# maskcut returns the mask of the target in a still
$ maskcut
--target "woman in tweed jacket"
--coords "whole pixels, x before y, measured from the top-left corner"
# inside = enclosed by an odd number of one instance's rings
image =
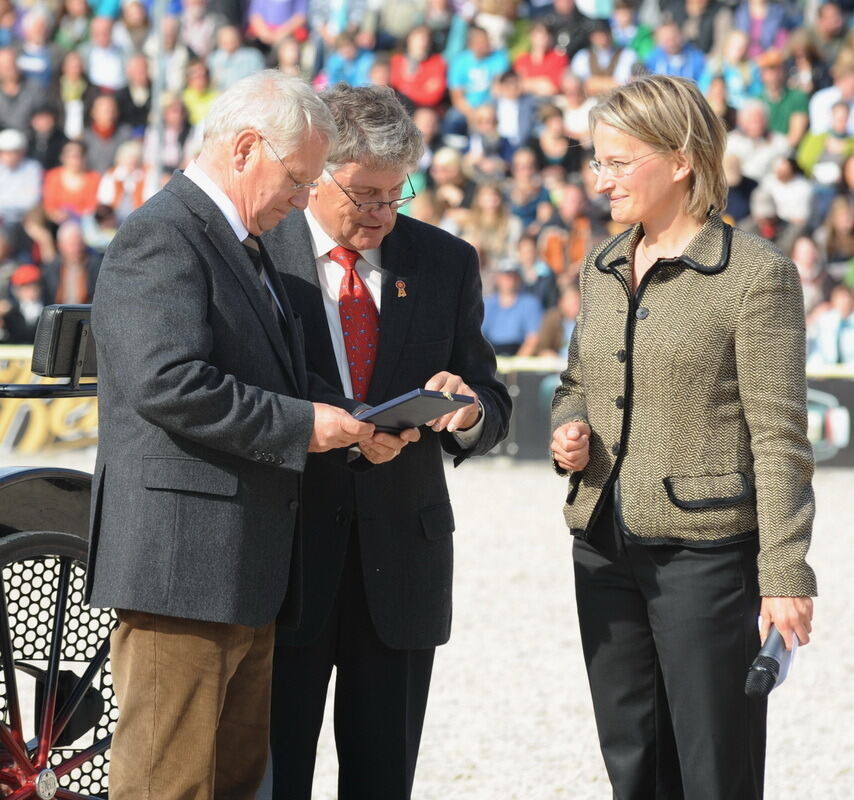
[[[568,365],[554,399],[552,452],[559,471],[570,473],[565,515],[573,535],[576,593],[582,640],[601,746],[614,791],[619,800],[762,798],[766,704],[745,697],[745,678],[762,636],[773,621],[789,645],[794,633],[803,645],[809,640],[815,577],[805,560],[815,508],[811,483],[814,462],[806,431],[804,311],[795,266],[767,242],[729,227],[718,215],[727,194],[721,164],[726,132],[694,84],[679,78],[650,75],[607,93],[590,113],[598,191],[609,196],[613,220],[633,227],[597,247],[588,257],[581,275],[582,309],[569,349]]]

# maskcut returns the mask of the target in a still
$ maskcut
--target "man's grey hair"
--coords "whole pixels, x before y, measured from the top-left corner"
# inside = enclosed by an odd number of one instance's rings
[[[378,86],[354,87],[340,83],[320,95],[329,108],[337,125],[339,139],[330,149],[327,159],[327,170],[333,172],[352,161],[370,169],[400,169],[407,172],[415,170],[424,151],[423,137],[391,88]]]
[[[268,152],[270,148],[263,148],[270,160],[291,154],[297,150],[313,132],[318,133],[332,145],[337,137],[335,121],[326,105],[306,82],[298,78],[287,76],[276,70],[263,70],[240,80],[215,99],[204,122],[203,148],[210,143],[229,143],[241,130],[254,129],[268,140],[275,153]]]
[[[769,116],[767,105],[762,101],[755,98],[744,100],[739,110],[737,116],[740,117],[746,116],[753,112],[760,114],[767,120]]]
[[[23,29],[27,29],[35,22],[42,21],[48,26],[52,26],[54,21],[53,14],[45,6],[36,5],[26,12],[21,19],[21,25]]]

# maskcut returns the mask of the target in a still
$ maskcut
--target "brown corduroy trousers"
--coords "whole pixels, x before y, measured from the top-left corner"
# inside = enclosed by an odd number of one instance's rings
[[[264,773],[268,753],[270,698],[274,624],[259,628],[178,618],[133,611],[118,611],[120,623],[111,637],[111,661],[119,718],[112,741],[109,787],[110,800],[253,800]]]

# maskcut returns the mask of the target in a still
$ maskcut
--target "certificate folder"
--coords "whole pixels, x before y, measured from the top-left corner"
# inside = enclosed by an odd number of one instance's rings
[[[473,397],[422,389],[415,389],[372,408],[362,410],[353,414],[357,419],[374,423],[378,431],[396,433],[404,429],[417,427],[429,421],[464,407],[474,402]]]

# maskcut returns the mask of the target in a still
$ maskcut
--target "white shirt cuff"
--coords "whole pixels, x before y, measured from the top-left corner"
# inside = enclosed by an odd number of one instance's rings
[[[482,434],[485,418],[485,414],[483,406],[478,399],[480,412],[478,421],[470,428],[466,430],[456,430],[452,434],[457,443],[464,449],[468,450],[474,448],[478,442]]]

